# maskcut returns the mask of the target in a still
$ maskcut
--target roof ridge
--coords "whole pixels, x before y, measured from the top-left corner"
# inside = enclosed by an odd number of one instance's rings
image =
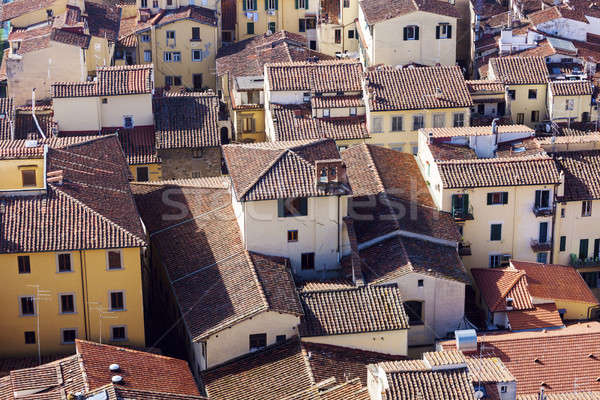
[[[113,221],[107,217],[101,214],[86,204],[67,193],[63,191],[57,186],[50,184],[49,186],[53,188],[56,192],[58,194],[64,195],[68,199],[83,207],[87,211],[97,216],[108,223],[110,225],[116,227],[120,231],[135,239],[143,245],[145,242],[145,240],[139,237]]]
[[[360,144],[365,146],[367,150],[367,155],[369,159],[375,170],[376,180],[379,192],[385,192],[385,185],[384,185],[380,175],[379,170],[376,163],[371,151],[371,147],[372,145],[365,143],[364,144]]]
[[[492,308],[494,309],[499,305],[500,301],[505,299],[508,294],[516,285],[521,279],[526,276],[525,272],[520,270],[512,271],[506,270],[502,272],[516,272],[517,274],[516,278],[514,280],[504,292],[501,292],[501,295],[498,299],[496,303]],[[531,298],[531,295],[528,290],[529,297],[530,296]]]
[[[261,297],[265,305],[266,309],[270,309],[271,307],[264,291],[264,287],[259,278],[256,270],[256,266],[252,259],[248,250],[245,250],[244,253],[246,259],[250,267],[252,276],[253,276]]]

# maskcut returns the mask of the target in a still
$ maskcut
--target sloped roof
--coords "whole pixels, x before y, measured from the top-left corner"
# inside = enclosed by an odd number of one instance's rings
[[[85,11],[87,15],[86,20],[90,35],[93,36],[106,39],[110,42],[117,42],[119,33],[121,14],[121,9],[109,1],[102,0],[85,1]]]
[[[222,149],[233,185],[234,192],[238,200],[245,201],[268,200],[295,197],[312,197],[351,193],[347,180],[344,175],[340,173],[341,181],[339,186],[331,190],[316,185],[317,174],[315,162],[322,160],[340,160],[340,154],[333,140],[329,139],[320,140],[258,143],[254,144],[224,145]]]
[[[565,81],[559,82],[555,81],[549,83],[550,90],[553,96],[569,96],[592,95],[592,85],[590,81]]]
[[[2,4],[0,15],[0,20],[3,22],[12,19],[30,12],[46,8],[53,4],[55,0],[15,0],[9,3]]]
[[[153,99],[153,107],[155,123],[157,149],[215,147],[221,145],[221,137],[218,130],[219,106],[218,98],[212,93],[191,93],[193,94],[171,95]]]
[[[511,260],[512,266],[518,270],[525,272],[528,285],[528,290],[533,297],[552,300],[563,300],[581,302],[595,304],[599,304],[597,299],[579,273],[574,267],[568,266]]]
[[[0,114],[2,117],[0,120],[0,140],[7,140],[11,139],[11,121],[13,121],[15,116],[15,107],[14,103],[13,98],[9,97],[0,98]]]
[[[564,188],[564,194],[558,201],[578,201],[585,200],[600,199],[600,180],[597,178],[600,173],[600,151],[596,150],[581,151],[554,153],[554,160],[559,170],[564,172],[565,181]]]
[[[136,183],[131,185],[141,214],[173,288],[180,310],[191,310],[183,315],[193,341],[201,340],[246,319],[263,312],[272,311],[300,316],[302,311],[292,276],[285,259],[248,252],[244,248],[228,190],[223,188],[193,187],[193,183],[172,181],[161,184],[147,183]],[[167,193],[171,200],[184,207],[186,217],[177,217],[181,209],[164,203],[163,196]]]
[[[543,57],[534,56],[524,57],[513,56],[509,57],[493,58],[489,60],[489,64],[493,72],[496,79],[506,84],[546,84],[548,80],[548,72],[545,60]]]
[[[46,194],[0,198],[0,204],[5,211],[0,221],[0,252],[4,253],[137,247],[145,245],[145,237],[129,187],[129,171],[116,135],[90,138],[55,138],[39,143],[49,145],[46,168],[48,172],[63,170],[63,182],[60,186],[49,182]],[[0,141],[0,148],[11,149],[24,145],[24,141]]]
[[[507,307],[506,298],[513,298],[513,304],[512,309],[517,310],[530,310],[534,308],[530,294],[528,290],[526,277],[524,272],[506,268],[502,269],[498,268],[472,268],[471,273],[480,292],[488,308],[491,312],[506,311]]]
[[[510,311],[506,312],[508,319],[511,331],[517,331],[537,329],[548,328],[560,328],[564,327],[562,320],[555,303],[549,303],[545,304],[536,304],[532,310],[520,310]]]
[[[349,289],[304,292],[300,293],[300,298],[304,311],[304,315],[301,319],[299,330],[300,335],[304,337],[350,334],[408,329],[408,319],[405,313],[400,292],[396,287],[365,286]]]
[[[292,91],[333,92],[358,92],[362,90],[361,82],[363,70],[362,64],[355,60],[320,60],[316,61],[302,61],[271,64],[266,64],[266,74],[265,78],[268,82],[270,91]]]
[[[448,2],[440,0],[362,0],[359,4],[369,25],[401,16],[416,11],[421,11],[458,18],[459,14],[454,5]]]
[[[404,68],[400,69],[382,66],[366,72],[366,88],[369,93],[369,110],[374,111],[383,111],[470,107],[473,103],[465,80],[459,67],[455,66],[422,67],[416,68]]]

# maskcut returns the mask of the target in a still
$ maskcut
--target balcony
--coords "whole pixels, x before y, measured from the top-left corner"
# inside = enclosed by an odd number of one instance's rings
[[[550,251],[552,247],[551,239],[546,239],[546,241],[542,242],[537,239],[533,239],[529,242],[531,247],[534,252],[541,252]]]
[[[554,209],[551,207],[535,207],[535,205],[532,209],[533,212],[536,217],[545,217],[552,216],[554,213]]]
[[[472,211],[472,210],[471,206],[468,210],[460,209],[452,209],[451,213],[455,221],[461,221],[472,220],[474,219]]]
[[[471,243],[467,241],[460,241],[458,245],[458,252],[460,256],[468,256],[472,255],[471,247]]]
[[[571,254],[570,257],[569,265],[576,268],[593,267],[600,267],[600,258],[592,258],[582,259],[578,258],[576,254]]]

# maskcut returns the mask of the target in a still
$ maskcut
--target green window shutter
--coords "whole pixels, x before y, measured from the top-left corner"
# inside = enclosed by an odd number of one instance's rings
[[[582,239],[580,240],[579,253],[579,258],[583,260],[587,258],[588,256],[588,243],[589,243],[588,239]]]
[[[257,6],[258,0],[253,0],[253,10],[257,10],[258,9]]]
[[[566,236],[561,236],[560,239],[559,251],[564,252],[566,249]]]
[[[487,205],[491,205],[492,203],[492,198],[493,194],[491,193],[487,193]]]
[[[436,39],[439,39],[440,37],[440,29],[441,29],[440,25],[437,25],[436,28]]]
[[[275,0],[275,9],[278,10],[278,0]]]
[[[415,26],[415,40],[419,40],[419,27],[417,26]]]
[[[592,255],[592,256],[594,259],[599,257],[600,249],[600,239],[595,239],[594,242],[594,251]]]
[[[243,11],[246,11],[247,9],[246,4],[246,0],[242,0],[243,6]]]
[[[450,24],[447,28],[447,37],[449,40],[452,36],[452,27]]]
[[[265,0],[265,10],[268,10],[268,1],[270,0]]]
[[[508,202],[508,192],[503,192],[502,195],[502,204],[507,204]]]
[[[298,9],[299,7],[299,5],[298,0],[295,0],[295,9]]]
[[[305,9],[309,9],[309,0],[305,0]]]
[[[539,225],[539,236],[538,238],[540,243],[546,243],[548,238],[548,222],[541,222]]]
[[[502,225],[500,224],[492,224],[491,227],[490,236],[490,240],[493,241],[497,241],[501,240],[501,231]]]
[[[463,210],[466,214],[468,212],[469,206],[469,195],[467,194],[463,194]]]
[[[250,22],[248,22],[247,25],[247,34],[254,34],[254,23]]]
[[[284,211],[285,203],[285,199],[278,199],[278,217],[284,217]]]
[[[538,208],[539,208],[541,204],[541,200],[542,192],[541,190],[536,190],[535,197],[535,207]]]

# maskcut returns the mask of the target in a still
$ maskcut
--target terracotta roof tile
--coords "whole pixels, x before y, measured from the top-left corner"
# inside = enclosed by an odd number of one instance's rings
[[[473,104],[469,91],[459,67],[452,67],[427,67],[398,69],[391,67],[379,67],[366,73],[367,84],[366,88],[369,92],[369,110],[374,111],[386,111],[420,109],[451,108],[469,107]]]
[[[357,95],[353,95],[315,96],[311,96],[311,107],[314,109],[319,108],[328,108],[326,109],[337,108],[360,107],[365,107],[364,103],[363,98],[361,94]]]
[[[135,127],[132,129],[122,129],[118,130],[119,139],[127,159],[129,165],[146,164],[159,163],[160,161],[156,151],[155,144],[154,127],[145,127]]]
[[[465,82],[471,94],[477,93],[482,94],[479,92],[490,93],[500,93],[504,94],[505,90],[505,85],[501,82],[497,81],[483,80],[469,80]]]
[[[4,210],[4,215],[0,222],[1,242],[0,253],[50,251],[84,249],[99,249],[129,247],[139,247],[145,245],[145,237],[129,187],[129,172],[116,135],[97,138],[48,139],[47,172],[63,170],[63,181],[61,185],[49,184],[45,194],[30,196],[8,197],[0,199],[0,203]],[[0,142],[0,148],[23,145],[24,141],[15,141],[10,143]]]
[[[15,107],[14,103],[13,98],[7,97],[0,99],[0,116],[3,118],[0,118],[0,140],[7,140],[11,139],[11,121],[13,121],[15,117]]]
[[[528,285],[528,290],[533,297],[551,300],[563,300],[599,304],[597,299],[579,273],[574,267],[561,265],[545,264],[530,262],[511,260],[512,266],[518,270],[525,272]]]
[[[475,127],[460,127],[430,128],[422,129],[422,131],[428,134],[428,136],[435,138],[445,138],[465,136],[467,137],[472,136],[484,136],[493,134],[491,126],[477,126]],[[528,133],[533,137],[535,134],[535,130],[524,125],[499,125],[497,128],[499,134],[508,133]]]
[[[119,36],[118,41],[121,46],[126,47],[136,47],[138,42],[136,31],[138,21],[136,16],[128,18],[122,18],[120,22]]]
[[[466,360],[469,370],[469,374],[473,382],[497,383],[500,382],[514,382],[515,378],[501,360],[496,357],[490,357],[470,358],[469,356]]]
[[[492,312],[505,311],[509,309],[507,305],[507,298],[513,298],[512,310],[530,310],[534,308],[530,292],[528,291],[525,273],[514,269],[484,268],[472,268],[471,273],[480,292],[488,308]]]
[[[530,330],[534,329],[551,328],[560,328],[564,327],[562,320],[555,303],[550,303],[546,304],[536,304],[532,310],[524,310],[508,311],[507,314],[509,324],[512,331]]]
[[[538,57],[534,56],[528,57],[514,57],[508,57],[494,58],[490,59],[489,63],[496,79],[506,84],[513,84],[517,85],[526,84],[546,84],[548,80],[548,71],[544,57]]]
[[[428,364],[430,368],[445,366],[453,366],[466,365],[466,360],[462,352],[458,351],[448,351],[440,352],[435,351],[431,352],[425,352],[423,355],[423,360]]]
[[[555,96],[569,96],[592,95],[592,85],[590,81],[572,81],[558,82],[550,82],[549,85],[551,93]]]
[[[346,289],[304,292],[300,293],[300,297],[304,311],[299,330],[300,335],[304,337],[315,336],[322,336],[399,330],[408,329],[408,319],[405,313],[400,292],[396,287],[384,287],[372,286]]]
[[[15,0],[10,3],[2,4],[0,18],[3,22],[17,17],[30,12],[46,8],[54,3],[55,0]]]
[[[342,60],[322,60],[324,61],[308,62],[304,61],[298,62],[291,62],[272,64],[266,64],[266,74],[265,78],[268,82],[270,91],[306,91],[326,93],[337,92],[341,91],[346,92],[360,92],[362,89],[361,82],[363,70],[361,63],[356,61]]]
[[[85,2],[85,11],[87,15],[86,21],[87,23],[90,35],[100,38],[104,38],[110,42],[116,42],[118,39],[119,30],[120,26],[121,12],[120,8],[113,4],[107,1],[97,0]]]
[[[297,339],[292,339],[283,344],[273,346],[250,354],[229,362],[221,366],[204,371],[202,377],[208,395],[211,400],[228,400],[232,399],[241,400],[278,400],[308,389],[315,384],[307,358]]]
[[[219,107],[218,98],[212,93],[196,93],[189,95],[172,95],[153,99],[156,135],[156,145],[158,149],[215,147],[221,145],[221,137],[218,131],[218,115]]]
[[[336,140],[342,140],[363,139],[368,137],[365,116],[333,118],[313,118],[311,109],[304,106],[292,105],[285,105],[271,104],[271,111],[273,118],[274,131],[275,139],[281,141],[304,140],[326,138],[330,138]]]
[[[560,153],[554,153],[556,164],[560,171],[564,171],[565,181],[565,185],[564,195],[560,201],[576,201],[596,199],[600,199],[600,181],[596,178],[600,172],[600,151],[596,150],[588,151],[566,152]]]
[[[370,400],[370,395],[369,395],[367,387],[364,387],[358,379],[348,381],[344,382],[332,388],[327,389],[320,393],[320,398],[323,400]]]
[[[316,185],[317,180],[316,161],[330,160],[335,161],[340,159],[340,155],[334,141],[330,139],[323,140],[279,142],[223,146],[223,152],[232,181],[234,192],[239,201],[250,201],[276,199],[295,197],[311,197],[341,194],[349,194],[350,190],[344,173],[337,171],[341,181],[331,187],[325,188]]]
[[[452,4],[441,0],[419,0],[415,1],[407,0],[364,0],[359,3],[362,10],[369,25],[401,16],[416,11],[421,11],[458,18],[459,16],[458,12]]]
[[[546,400],[596,400],[600,399],[600,392],[585,392],[577,391],[579,392],[555,393],[545,393]],[[534,394],[517,395],[516,400],[539,400],[539,392]]]
[[[517,380],[517,395],[538,393],[542,382],[546,383],[546,394],[568,392],[573,392],[573,383],[576,379],[578,391],[600,391],[600,381],[598,381],[598,360],[600,356],[600,322],[587,322],[566,327],[562,329],[554,329],[545,331],[489,334],[478,337],[479,346],[485,345],[485,354],[500,358],[505,365]],[[439,344],[445,349],[455,349],[455,341],[446,341]],[[477,357],[476,353],[466,355]]]

